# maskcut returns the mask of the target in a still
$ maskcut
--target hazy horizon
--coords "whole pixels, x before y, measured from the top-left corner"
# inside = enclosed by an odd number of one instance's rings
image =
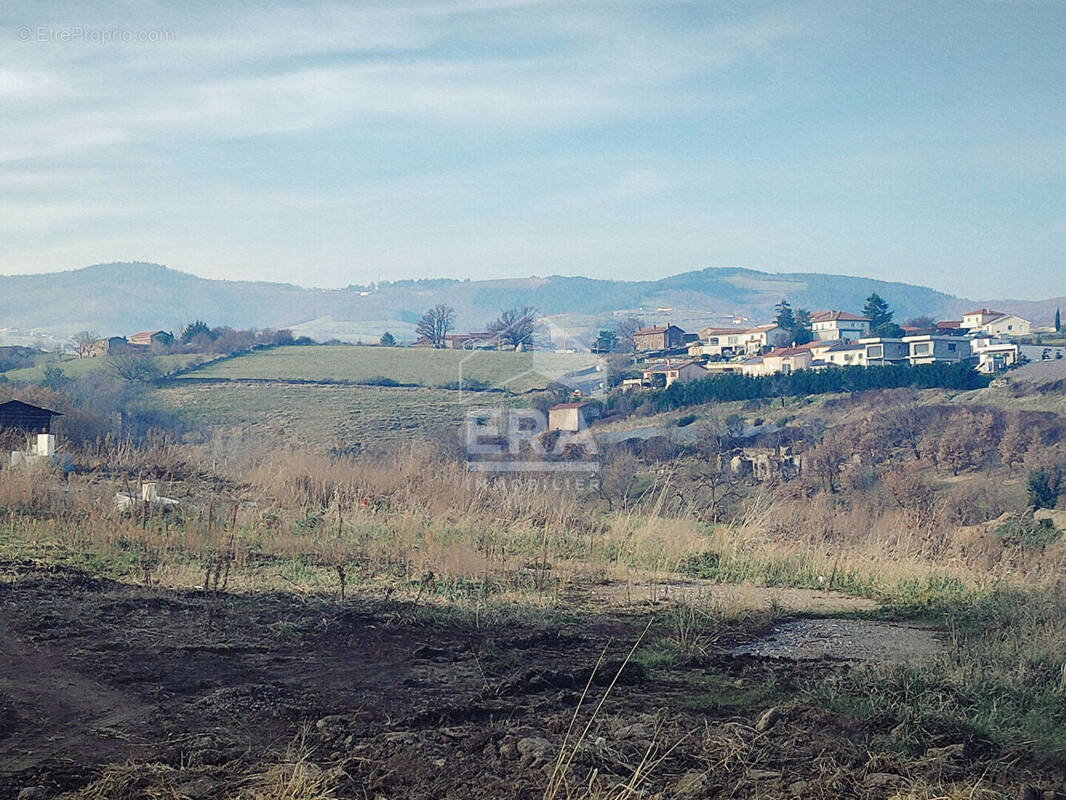
[[[493,279],[557,274],[644,281],[713,266],[737,266],[772,273],[836,273],[923,285],[961,297],[1034,299],[1066,295],[1066,109],[1061,92],[1066,66],[1060,50],[1066,7],[1053,3],[897,4],[887,8],[839,2],[702,4],[660,0],[573,4],[551,0],[407,0],[396,2],[191,6],[172,10],[144,2],[3,7],[0,16],[0,249],[0,274],[57,272],[98,263],[146,260],[206,278],[273,281],[325,288],[409,278]]]

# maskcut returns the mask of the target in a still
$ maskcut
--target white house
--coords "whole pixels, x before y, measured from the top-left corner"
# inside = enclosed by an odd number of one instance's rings
[[[832,340],[815,340],[803,345],[798,346],[804,349],[807,349],[811,354],[814,362],[824,361],[824,355],[830,348],[843,343],[842,340],[834,339]]]
[[[747,376],[758,377],[780,373],[787,374],[797,371],[811,368],[813,361],[810,350],[802,347],[777,348],[767,353],[744,362],[743,367],[743,374]]]
[[[973,333],[982,333],[994,336],[1005,336],[1016,337],[1027,336],[1031,334],[1031,322],[1016,315],[999,312],[985,308],[969,312],[963,315],[962,327]]]
[[[651,381],[656,374],[664,374],[667,388],[675,382],[684,382],[709,376],[708,372],[698,361],[690,360],[682,362],[672,363],[668,362],[646,369],[643,374],[645,381]]]
[[[706,355],[715,356],[747,354],[757,353],[767,348],[783,346],[789,343],[790,335],[788,331],[774,324],[768,324],[749,328],[722,328],[708,327],[699,331],[699,341],[689,347],[689,355]]]
[[[984,324],[980,329],[984,332],[993,336],[1023,337],[1031,334],[1031,322],[1016,315],[1005,314]]]
[[[837,339],[848,341],[865,337],[869,335],[871,329],[869,319],[838,310],[815,312],[810,318],[812,329],[816,337],[820,340],[828,340]]]
[[[866,366],[866,346],[858,342],[841,342],[827,349],[823,354],[821,360],[827,364],[842,366]]]
[[[999,340],[987,337],[976,337],[970,340],[972,354],[977,358],[976,368],[980,372],[988,374],[1001,371],[1018,363],[1020,354],[1018,345],[1014,342]]]
[[[961,327],[967,329],[972,329],[979,328],[987,322],[997,317],[1004,316],[1002,312],[994,311],[987,308],[984,308],[968,312],[962,315]]]

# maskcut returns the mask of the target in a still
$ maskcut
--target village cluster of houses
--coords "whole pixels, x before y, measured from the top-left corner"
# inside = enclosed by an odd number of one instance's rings
[[[114,336],[98,339],[86,355],[90,357],[100,357],[125,352],[137,352],[150,350],[154,347],[159,348],[167,348],[174,344],[175,338],[172,333],[161,330],[150,330],[136,333],[128,337],[120,336]]]
[[[945,321],[928,330],[904,329],[903,337],[872,336],[870,319],[840,310],[816,312],[810,318],[814,341],[798,345],[791,341],[793,333],[772,323],[745,328],[708,327],[691,334],[672,324],[638,329],[633,336],[634,349],[645,365],[642,377],[624,380],[622,388],[639,388],[652,385],[657,375],[665,378],[665,386],[720,373],[733,373],[754,377],[839,366],[875,366],[945,362],[968,362],[987,375],[1017,364],[1024,357],[1041,357],[1016,340],[1031,335],[1031,322],[1017,316],[983,308],[964,314],[960,320]]]

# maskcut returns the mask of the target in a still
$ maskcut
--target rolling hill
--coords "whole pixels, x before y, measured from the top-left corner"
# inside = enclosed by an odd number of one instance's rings
[[[946,318],[976,305],[994,305],[1002,310],[1027,314],[1038,324],[1048,324],[1057,306],[1066,306],[1066,299],[1026,302],[965,300],[924,287],[850,276],[800,273],[773,274],[740,268],[709,268],[650,281],[622,281],[558,276],[479,281],[442,279],[409,280],[340,289],[311,289],[289,284],[206,279],[157,264],[136,262],[100,264],[71,271],[36,275],[0,276],[0,337],[9,340],[44,333],[62,341],[78,330],[89,329],[104,334],[126,334],[145,328],[177,329],[194,319],[235,327],[287,327],[316,338],[375,339],[386,329],[401,339],[411,337],[419,313],[436,302],[455,307],[458,330],[480,329],[505,307],[528,304],[576,329],[591,330],[616,314],[633,313],[651,321],[669,318],[682,326],[739,318],[767,320],[775,303],[786,296],[794,307],[860,309],[866,297],[875,290],[889,301],[899,320],[923,313]]]

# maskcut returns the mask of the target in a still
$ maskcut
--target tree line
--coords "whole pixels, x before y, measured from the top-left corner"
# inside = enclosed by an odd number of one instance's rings
[[[530,306],[517,306],[503,311],[498,318],[488,324],[486,332],[502,345],[517,349],[523,346],[527,347],[533,344],[537,320],[537,310]],[[448,333],[455,329],[455,308],[444,304],[439,304],[423,313],[416,327],[416,333],[420,341],[427,343],[438,349],[445,347]],[[387,330],[380,341],[382,345],[395,345],[395,340]]]

